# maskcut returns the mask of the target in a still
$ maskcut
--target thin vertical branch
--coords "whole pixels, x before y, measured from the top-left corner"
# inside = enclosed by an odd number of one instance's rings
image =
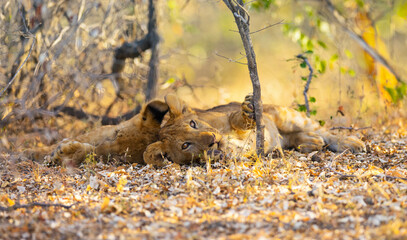
[[[7,89],[11,86],[15,79],[18,74],[27,61],[31,55],[33,49],[36,42],[35,36],[34,38],[33,36],[33,40],[27,56],[23,62],[19,67],[12,78],[5,87],[1,90],[0,94],[0,98],[2,96]]]
[[[263,111],[263,107],[261,99],[261,88],[258,75],[257,67],[256,58],[251,39],[249,26],[250,22],[250,17],[246,9],[244,9],[242,0],[223,0],[226,5],[231,11],[235,19],[244,47],[246,53],[247,63],[252,84],[253,90],[253,102],[255,114],[256,126],[256,151],[258,156],[264,156],[264,125],[262,115]]]
[[[155,0],[149,0],[149,16],[148,31],[149,39],[151,46],[151,56],[149,64],[150,69],[148,74],[147,81],[146,92],[145,90],[146,101],[150,101],[152,99],[156,96],[158,76],[158,62],[159,54],[158,52],[159,36],[157,32],[157,23],[156,12],[154,2]]]
[[[308,97],[307,93],[308,93],[309,88],[313,75],[313,69],[309,62],[307,57],[306,57],[301,54],[300,54],[296,56],[296,57],[303,60],[306,64],[308,66],[309,72],[308,78],[303,91],[304,100],[305,100],[306,113],[307,117],[310,117],[310,111]]]
[[[129,43],[127,42],[115,50],[114,59],[112,67],[112,72],[115,76],[115,81],[121,82],[121,78],[120,74],[123,70],[125,65],[125,58],[135,58],[141,56],[144,51],[151,49],[151,56],[149,64],[150,69],[147,78],[147,85],[145,90],[146,100],[147,101],[155,97],[156,95],[157,84],[158,74],[158,45],[160,38],[157,32],[157,17],[155,3],[158,0],[149,0],[148,15],[148,32],[142,39],[133,41]],[[120,96],[120,90],[122,89],[117,89],[117,95]]]
[[[31,55],[31,54],[36,42],[36,39],[34,35],[28,28],[26,22],[25,9],[20,3],[19,10],[21,16],[22,22],[22,29],[23,35],[21,36],[22,42],[21,50],[19,54],[15,63],[14,62],[15,67],[20,66],[14,72],[14,67],[13,65],[12,74],[13,74],[11,79],[9,80],[7,85],[2,89],[0,93],[0,98],[4,93],[4,92],[8,90],[11,85],[12,85],[18,74],[26,63]],[[20,62],[20,57],[24,54],[24,50],[26,42],[29,38],[33,38],[32,43],[26,58],[25,59],[22,64],[19,64]],[[35,31],[37,30],[36,28]]]

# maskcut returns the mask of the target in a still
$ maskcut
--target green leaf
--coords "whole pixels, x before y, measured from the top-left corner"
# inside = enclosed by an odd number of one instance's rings
[[[338,54],[335,54],[331,56],[330,61],[332,63],[336,62],[337,61],[339,57]]]
[[[357,5],[361,8],[364,6],[364,1],[362,0],[356,0]]]
[[[354,70],[353,69],[349,69],[348,72],[349,75],[353,77],[355,77],[356,74]]]
[[[321,127],[323,127],[324,126],[326,122],[324,120],[320,120],[318,121]]]
[[[311,103],[315,103],[316,102],[316,98],[314,97],[310,97],[309,100]]]
[[[307,77],[302,77],[300,78],[304,81],[307,81]]]
[[[351,51],[346,49],[344,52],[348,59],[352,59],[353,57],[353,55]]]
[[[393,103],[397,103],[404,98],[407,94],[407,84],[401,83],[403,84],[399,84],[401,85],[394,88],[386,88],[385,86],[385,89],[389,94],[391,97]]]
[[[327,46],[323,41],[319,40],[317,42],[322,48],[326,49],[327,47]]]
[[[311,115],[315,116],[317,113],[317,111],[315,110],[311,110],[310,112],[310,116]]]
[[[307,54],[312,54],[314,52],[312,50],[308,50],[303,53]]]
[[[302,68],[306,68],[307,65],[306,64],[304,60],[302,63],[301,61],[300,67]]]
[[[298,104],[298,108],[297,111],[302,112],[306,112],[307,110],[305,105],[303,104]]]
[[[307,46],[307,51],[311,51],[309,50],[313,51],[311,50],[315,47],[314,46],[311,40],[308,40],[307,43],[306,48]]]
[[[318,70],[320,73],[324,73],[326,70],[326,62],[325,60],[321,60],[318,65]]]
[[[275,0],[258,0],[253,2],[252,1],[251,6],[257,10],[264,10],[270,8],[271,5],[274,4]],[[248,1],[244,1],[245,4]]]

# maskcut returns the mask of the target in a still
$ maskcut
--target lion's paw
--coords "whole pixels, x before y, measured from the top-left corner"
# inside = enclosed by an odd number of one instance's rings
[[[338,143],[338,147],[337,151],[340,152],[342,152],[348,149],[352,152],[355,153],[367,151],[364,143],[360,140],[355,137],[347,137],[343,139]]]
[[[249,123],[253,125],[255,124],[255,117],[253,101],[253,96],[252,94],[248,94],[243,102],[241,106],[242,114],[245,120]]]
[[[46,164],[49,165],[55,165],[53,164],[62,165],[72,165],[76,166],[77,165],[85,158],[87,153],[88,153],[92,150],[92,146],[89,144],[76,141],[64,140],[66,141],[62,141],[60,145],[53,151],[48,159],[47,158]]]

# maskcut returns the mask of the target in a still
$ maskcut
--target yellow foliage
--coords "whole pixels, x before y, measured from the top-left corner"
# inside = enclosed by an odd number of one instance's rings
[[[101,210],[102,212],[106,210],[108,208],[110,201],[111,200],[107,197],[104,197],[103,200],[103,202],[101,206]]]
[[[117,192],[122,192],[127,182],[126,176],[124,175],[123,174],[120,178],[118,183],[116,187]]]
[[[388,102],[392,102],[392,99],[390,95],[385,89],[388,88],[395,88],[397,84],[397,79],[383,64],[376,62],[366,51],[364,55],[367,66],[367,70],[369,75],[376,83],[380,93],[383,98]],[[389,59],[389,53],[386,45],[380,37],[378,31],[377,33],[372,25],[372,22],[365,12],[361,12],[356,16],[356,21],[358,25],[362,32],[362,37],[370,47],[374,49],[382,56],[386,59]]]
[[[11,206],[15,205],[15,201],[9,198],[7,198],[7,199],[9,206]]]

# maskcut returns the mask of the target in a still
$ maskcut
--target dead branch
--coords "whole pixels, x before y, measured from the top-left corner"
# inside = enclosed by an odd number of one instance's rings
[[[61,106],[54,107],[52,111],[50,111],[43,109],[34,109],[18,110],[16,109],[11,112],[0,121],[0,128],[6,127],[10,124],[27,118],[32,119],[40,119],[45,116],[54,117],[61,117],[60,112],[64,113],[75,118],[83,120],[87,120],[92,119],[96,121],[100,120],[102,125],[116,125],[123,121],[128,120],[139,113],[141,110],[141,106],[137,105],[134,109],[127,112],[120,116],[116,117],[101,116],[87,113],[82,110],[67,106],[63,105],[59,105]]]
[[[38,30],[40,25],[39,25],[32,31],[29,30],[27,26],[25,18],[26,18],[25,14],[25,10],[23,6],[20,3],[19,11],[21,16],[23,28],[22,30],[23,34],[21,37],[21,50],[18,55],[15,62],[14,61],[12,72],[12,77],[8,82],[8,84],[4,87],[0,93],[0,98],[4,93],[13,83],[18,74],[26,63],[31,55],[31,54],[36,42],[36,39],[33,33],[34,33]],[[28,53],[25,59],[21,65],[20,63],[20,59],[24,52],[25,45],[29,38],[32,38],[32,43]],[[18,66],[19,66],[16,71],[14,68]]]
[[[247,63],[239,62],[238,60],[234,60],[225,56],[221,55],[216,52],[215,55],[219,57],[223,58],[229,61],[230,62],[232,62],[244,65],[248,65]]]
[[[371,175],[371,177],[382,178],[387,181],[390,180],[400,180],[407,181],[407,178],[401,177],[392,176],[384,174],[379,174],[375,175]],[[361,176],[359,176],[352,174],[343,174],[339,172],[335,171],[332,172],[336,174],[337,175],[339,175],[339,179],[342,180],[346,180],[352,178],[361,178]]]
[[[367,129],[372,128],[371,126],[367,127],[357,128],[351,127],[347,127],[340,126],[336,127],[333,127],[329,129],[332,130],[345,130],[354,131],[358,131]]]
[[[142,39],[129,43],[127,42],[115,50],[114,59],[112,67],[112,72],[115,76],[114,81],[121,81],[121,77],[120,73],[123,71],[125,64],[125,59],[130,58],[135,58],[141,56],[142,53],[151,48],[151,56],[149,64],[150,70],[148,74],[148,79],[145,93],[146,95],[146,101],[150,100],[155,97],[156,93],[157,78],[158,66],[158,50],[159,36],[157,32],[157,24],[156,13],[154,4],[156,0],[149,0],[148,27],[148,32]],[[120,89],[118,89],[117,95],[120,95]]]
[[[0,211],[7,212],[5,211],[10,211],[22,208],[31,208],[36,206],[37,207],[41,207],[45,208],[52,207],[61,207],[67,209],[69,209],[75,205],[79,204],[78,203],[70,204],[72,205],[67,205],[56,203],[46,203],[32,202],[34,203],[26,204],[21,204],[23,205],[18,204],[12,205],[14,206],[4,207],[0,206]]]
[[[134,109],[127,112],[117,117],[108,117],[107,115],[101,116],[87,113],[80,109],[76,109],[72,107],[64,106],[59,106],[54,108],[54,111],[57,113],[61,112],[74,117],[78,119],[83,119],[87,120],[90,119],[101,120],[101,124],[104,125],[116,125],[123,121],[129,120],[129,119],[138,114],[141,110],[141,105],[137,105]]]
[[[32,42],[32,43],[26,58],[25,59],[22,64],[21,63],[17,70],[14,74],[15,75],[11,78],[6,86],[7,87],[4,87],[0,93],[0,97],[2,96],[7,89],[11,86],[18,74],[21,70],[22,68],[25,64],[31,55],[33,48],[36,42],[36,40],[34,36]]]
[[[282,20],[276,23],[272,24],[271,24],[258,30],[251,32],[250,33],[250,34],[254,34],[262,31],[277,25],[282,24],[283,21],[284,23],[284,20]],[[237,32],[240,32],[235,30],[230,30],[230,31],[235,32],[239,33]]]
[[[305,102],[305,106],[307,111],[306,113],[307,117],[310,117],[310,113],[308,97],[307,95],[309,88],[309,86],[311,82],[313,74],[313,69],[308,60],[304,55],[300,54],[296,56],[296,57],[303,60],[306,64],[308,66],[309,72],[308,78],[306,83],[304,87],[303,93]]]
[[[261,90],[257,68],[256,58],[251,39],[249,26],[250,22],[250,16],[247,11],[243,6],[243,0],[223,0],[223,1],[232,13],[235,19],[244,47],[246,53],[247,63],[248,67],[253,88],[253,102],[255,114],[256,126],[256,151],[258,156],[264,156],[264,125],[262,115],[263,111],[263,107],[261,99]]]

